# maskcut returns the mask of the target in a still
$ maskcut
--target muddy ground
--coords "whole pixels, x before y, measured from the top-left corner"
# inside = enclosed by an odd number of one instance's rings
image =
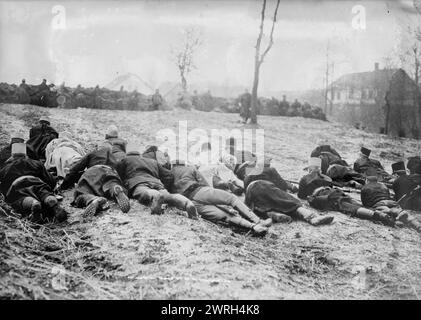
[[[412,230],[393,228],[348,217],[340,213],[331,212],[335,219],[330,226],[314,227],[299,221],[274,226],[265,238],[256,238],[247,233],[199,220],[190,220],[177,210],[169,209],[161,216],[151,216],[149,209],[131,200],[132,208],[128,214],[122,214],[112,202],[110,209],[86,221],[80,219],[81,210],[71,207],[72,192],[68,191],[63,203],[71,214],[69,223],[59,226],[35,226],[12,216],[0,217],[0,297],[6,299],[290,299],[418,299],[421,292],[421,235]],[[120,127],[120,135],[141,148],[155,141],[155,133],[162,128],[178,128],[178,120],[186,120],[189,129],[251,128],[238,122],[238,115],[192,111],[166,111],[146,112],[80,109],[75,110],[46,109],[30,106],[3,104],[0,108],[0,144],[5,145],[12,135],[19,134],[28,137],[29,127],[40,114],[50,114],[54,128],[71,132],[77,141],[89,147],[101,140],[107,127],[114,122]],[[390,164],[399,158],[399,154],[406,156],[420,153],[420,142],[408,139],[393,139],[380,135],[367,133],[344,125],[309,119],[259,116],[259,125],[265,132],[265,148],[268,155],[273,158],[273,164],[285,179],[299,180],[310,153],[319,140],[327,139],[347,161],[353,163],[362,144],[373,150],[373,157],[381,160],[390,172]]]

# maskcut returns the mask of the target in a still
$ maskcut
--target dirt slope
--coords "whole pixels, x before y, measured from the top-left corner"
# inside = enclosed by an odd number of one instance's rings
[[[33,228],[16,219],[8,218],[0,223],[0,257],[0,296],[4,298],[167,299],[417,299],[421,289],[421,236],[410,229],[395,229],[365,221],[349,218],[339,213],[332,213],[336,219],[331,226],[314,227],[302,222],[274,226],[270,234],[261,239],[201,220],[194,222],[171,208],[163,216],[151,216],[147,208],[131,200],[132,210],[127,214],[121,214],[113,203],[111,209],[88,221],[80,222],[80,210],[70,207],[72,192],[67,192],[64,203],[71,213],[70,223],[63,227]],[[157,130],[167,128],[177,130],[178,120],[187,120],[189,129],[198,128],[206,129],[243,128],[236,115],[230,114],[176,111],[145,112],[96,110],[62,110],[13,105],[0,105],[1,143],[7,142],[11,133],[26,133],[30,123],[25,114],[49,113],[54,127],[60,131],[67,130],[74,134],[79,142],[89,146],[101,140],[108,125],[117,121],[121,135],[140,147],[154,142]],[[419,142],[407,139],[394,140],[386,137],[367,133],[342,125],[300,118],[266,117],[262,115],[259,119],[260,128],[265,130],[265,152],[273,158],[273,164],[286,179],[298,180],[303,174],[303,168],[311,151],[320,139],[327,139],[349,162],[353,162],[361,144],[373,148],[373,157],[380,159],[390,171],[390,163],[397,159],[393,152],[409,155],[419,152]],[[387,151],[388,158],[380,158],[380,151]],[[54,241],[57,248],[53,250],[48,249]],[[43,249],[28,250],[34,246]],[[55,275],[58,268],[61,278]]]

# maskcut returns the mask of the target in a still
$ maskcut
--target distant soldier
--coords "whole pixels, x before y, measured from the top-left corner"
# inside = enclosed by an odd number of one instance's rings
[[[198,94],[197,90],[194,90],[192,98],[192,103],[193,107],[197,110],[206,111],[210,111],[205,108],[205,105],[201,98]]]
[[[30,103],[31,99],[30,98],[30,89],[28,85],[26,84],[25,79],[22,79],[22,82],[17,89],[18,102],[22,104],[26,104]]]
[[[93,91],[92,97],[93,97],[94,102],[93,107],[97,109],[100,109],[101,107],[101,90],[99,86],[100,85],[96,85]]]
[[[159,110],[163,103],[163,98],[159,92],[159,89],[156,89],[154,94],[152,96],[152,103],[151,110],[154,111]]]
[[[245,91],[239,98],[239,103],[241,108],[240,111],[240,117],[243,118],[243,122],[245,125],[250,117],[251,102],[252,96],[248,91],[246,88]]]
[[[20,85],[18,86],[23,89],[28,93],[29,93],[29,87],[26,83],[26,80],[24,79],[22,79],[22,81]]]
[[[290,105],[288,101],[286,99],[286,95],[283,95],[283,99],[279,104],[279,115],[282,116],[286,116],[290,107]]]
[[[304,102],[303,106],[302,107],[302,113],[303,117],[310,118],[314,117],[313,116],[312,109],[311,105],[307,102]]]
[[[39,91],[43,91],[45,90],[49,91],[50,89],[48,85],[46,84],[47,80],[45,79],[43,79],[41,84],[38,87]]]
[[[37,88],[35,93],[32,98],[34,98],[33,99],[32,103],[40,106],[47,107],[48,107],[48,96],[50,92],[50,88],[46,83],[46,79],[43,79],[41,84],[37,86]]]
[[[83,93],[83,90],[81,84],[78,84],[74,91],[73,92],[75,96],[79,94],[79,93]]]
[[[291,106],[289,114],[289,116],[295,117],[296,116],[301,116],[302,114],[302,106],[300,102],[299,103],[297,99],[295,99]]]

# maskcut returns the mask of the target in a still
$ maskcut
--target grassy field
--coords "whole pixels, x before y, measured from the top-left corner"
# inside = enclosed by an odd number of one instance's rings
[[[297,221],[273,226],[267,237],[259,238],[202,220],[190,220],[177,210],[169,209],[161,216],[151,216],[149,209],[131,200],[132,209],[126,214],[121,213],[113,203],[107,211],[86,221],[80,219],[81,210],[71,207],[72,194],[69,190],[63,203],[71,214],[68,223],[60,226],[41,226],[32,225],[13,216],[0,217],[0,297],[8,299],[208,299],[417,299],[421,293],[421,235],[410,229],[398,229],[348,217],[340,213],[331,212],[335,219],[331,225],[316,227]],[[28,137],[29,127],[39,114],[49,114],[57,131],[69,131],[77,141],[89,148],[102,139],[107,127],[114,122],[120,129],[120,136],[140,148],[155,142],[157,130],[171,128],[177,132],[179,120],[187,121],[188,129],[253,129],[240,123],[238,115],[192,111],[167,111],[145,112],[83,109],[73,110],[47,109],[30,106],[3,104],[0,108],[0,145],[8,143],[11,135],[19,134]],[[349,163],[354,161],[362,144],[371,148],[373,157],[382,161],[389,172],[391,162],[399,159],[398,155],[409,156],[420,152],[420,141],[405,139],[395,139],[368,133],[340,124],[308,119],[260,116],[259,127],[265,131],[265,153],[273,159],[272,163],[284,178],[297,181],[304,173],[303,169],[312,150],[320,139],[326,139]]]

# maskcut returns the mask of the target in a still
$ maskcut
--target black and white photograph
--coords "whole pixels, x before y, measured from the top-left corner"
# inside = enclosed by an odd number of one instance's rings
[[[267,317],[264,301],[297,300],[419,300],[421,288],[421,0],[312,0],[140,0],[106,1],[0,0],[0,300],[159,300],[151,318]]]

